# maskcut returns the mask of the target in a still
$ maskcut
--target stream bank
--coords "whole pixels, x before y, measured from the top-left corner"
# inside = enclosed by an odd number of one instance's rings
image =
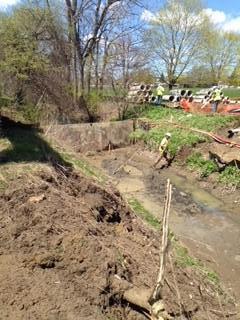
[[[169,177],[174,187],[173,192],[172,205],[170,223],[170,227],[173,231],[195,256],[205,261],[207,265],[220,274],[230,294],[234,291],[239,301],[240,295],[240,217],[238,208],[228,204],[228,202],[223,196],[217,197],[212,193],[207,190],[201,188],[201,184],[190,176],[184,176],[184,171],[178,173],[172,168],[161,170],[152,170],[151,165],[154,159],[154,155],[147,151],[138,150],[130,161],[115,174],[114,173],[131,155],[134,151],[132,147],[113,150],[110,152],[103,152],[87,158],[90,163],[102,169],[112,178],[114,183],[122,194],[128,199],[135,198],[150,212],[159,218],[161,217],[164,200],[166,181]]]

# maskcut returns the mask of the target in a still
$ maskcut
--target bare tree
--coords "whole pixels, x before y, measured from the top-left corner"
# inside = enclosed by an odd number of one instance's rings
[[[157,61],[157,69],[166,74],[166,80],[170,88],[175,84],[178,79],[189,66],[198,56],[200,51],[202,39],[202,31],[204,28],[205,20],[207,19],[202,13],[202,8],[200,0],[168,0],[163,8],[155,15],[150,20],[150,27],[145,34],[145,41],[149,48],[153,54],[153,60]]]
[[[67,10],[67,14],[69,41],[71,45],[71,71],[73,82],[73,90],[75,101],[77,103],[77,96],[80,88],[80,97],[78,100],[78,104],[80,107],[85,106],[85,108],[90,119],[91,115],[84,102],[84,93],[86,90],[86,68],[88,69],[87,86],[89,91],[91,80],[91,74],[95,53],[99,54],[99,44],[102,39],[104,32],[106,32],[108,26],[118,21],[116,14],[120,9],[121,7],[135,5],[137,1],[110,0],[106,1],[102,0],[65,0]],[[95,72],[98,72],[98,67],[97,65]],[[80,85],[78,89],[78,79]]]
[[[143,67],[147,64],[147,57],[141,44],[138,39],[135,38],[135,35],[130,34],[120,38],[115,42],[111,52],[112,62],[112,67],[114,71],[114,76],[122,81],[123,88],[127,89],[130,79],[130,74],[135,70],[139,69]]]

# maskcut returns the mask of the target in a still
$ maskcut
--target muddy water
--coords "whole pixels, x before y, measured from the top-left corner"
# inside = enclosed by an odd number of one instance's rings
[[[188,180],[176,174],[177,173],[168,172],[168,176],[175,187],[188,193],[191,195],[194,202],[201,207],[202,211],[200,214],[192,215],[183,215],[175,214],[172,218],[172,227],[177,234],[184,239],[194,243],[193,249],[196,250],[212,262],[215,267],[223,276],[228,286],[229,287],[234,289],[240,299],[240,211],[238,207],[236,210],[229,210],[224,201],[215,197],[210,193],[199,188],[194,181]]]
[[[229,209],[223,199],[214,196],[206,190],[200,189],[196,181],[184,177],[180,174],[172,170],[162,171],[150,170],[149,159],[142,157],[136,157],[122,169],[118,176],[114,175],[114,181],[120,192],[124,194],[126,198],[135,197],[143,204],[145,208],[157,216],[161,216],[163,207],[164,193],[167,178],[170,178],[173,185],[173,196],[170,223],[170,227],[175,233],[187,246],[194,255],[202,259],[221,275],[229,292],[234,291],[240,301],[240,208]],[[101,166],[110,176],[114,171],[127,157],[124,150],[120,151],[119,150],[110,154],[108,153],[102,154],[92,159],[95,165]]]

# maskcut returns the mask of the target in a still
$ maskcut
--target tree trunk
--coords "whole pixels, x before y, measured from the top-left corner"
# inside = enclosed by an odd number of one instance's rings
[[[73,89],[74,105],[78,104],[77,103],[78,93],[78,81],[77,70],[77,66],[76,51],[74,43],[72,45],[72,51],[73,67]]]
[[[85,82],[84,84],[85,80],[85,73],[84,75],[85,71],[85,68],[84,63],[80,62],[80,80],[81,94],[83,94],[85,89]]]
[[[100,89],[103,90],[105,75],[107,66],[108,58],[108,47],[107,40],[109,39],[105,39],[104,52],[103,60],[103,64],[101,73],[100,82]]]
[[[99,86],[99,40],[96,45],[95,60],[95,89],[98,90]]]
[[[87,94],[91,93],[90,92],[91,85],[92,73],[93,55],[91,54],[89,57],[88,69],[87,80]]]

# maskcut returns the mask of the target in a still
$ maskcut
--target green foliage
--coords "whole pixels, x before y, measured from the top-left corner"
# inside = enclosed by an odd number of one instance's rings
[[[187,165],[190,169],[195,170],[196,170],[199,172],[201,177],[207,177],[214,172],[219,172],[218,167],[215,162],[211,160],[207,160],[202,157],[201,153],[192,153],[187,159]]]
[[[149,131],[145,140],[147,142],[149,141],[151,146],[154,146],[159,145],[164,136],[167,131],[171,133],[172,135],[168,148],[169,153],[170,152],[171,156],[175,156],[181,149],[184,146],[194,146],[198,143],[203,142],[206,140],[204,138],[197,134],[189,134],[189,132],[176,128],[172,128],[170,129],[165,126],[164,126],[160,128],[155,128]]]
[[[20,83],[27,80],[32,72],[45,70],[47,65],[47,61],[41,53],[37,40],[38,36],[41,32],[41,26],[45,21],[45,11],[36,8],[33,13],[23,7],[14,12],[11,16],[6,16],[1,20],[0,27],[0,38],[2,46],[2,56],[0,62],[0,70],[1,70],[14,77]]]
[[[126,91],[124,89],[122,90],[118,90],[117,92],[113,92],[115,91],[109,89],[99,90],[92,89],[85,97],[88,109],[92,115],[97,115],[99,109],[99,105],[104,102],[116,98],[122,98],[126,95]]]
[[[236,167],[230,166],[228,166],[225,170],[220,173],[219,178],[219,182],[223,183],[227,185],[237,187],[239,188],[240,186],[240,169]]]
[[[203,42],[203,47],[202,64],[207,66],[211,70],[213,77],[214,82],[217,83],[220,81],[226,81],[230,66],[235,64],[237,60],[236,59],[237,53],[238,55],[240,37],[235,33],[225,32],[221,32],[212,25],[210,25],[206,30],[205,34],[205,38]]]
[[[132,198],[128,200],[128,202],[133,211],[145,221],[151,226],[157,229],[161,228],[160,227],[160,223],[158,219],[152,215],[149,211],[145,209],[141,203],[135,198]]]
[[[179,78],[178,83],[181,85],[195,86],[197,89],[195,88],[191,89],[194,93],[199,90],[200,90],[200,87],[206,88],[207,87],[211,87],[214,83],[214,78],[210,68],[208,66],[202,65],[200,66],[193,66],[193,67],[187,74],[183,75]]]
[[[195,170],[199,172],[201,177],[207,177],[211,174],[215,172],[219,172],[219,171],[218,167],[214,161],[210,160],[206,160],[202,157],[201,153],[192,153],[187,159],[187,165],[190,169]],[[238,188],[240,187],[240,171],[237,167],[231,166],[227,166],[223,171],[219,173],[218,180],[220,183]]]
[[[209,117],[202,115],[193,115],[184,113],[182,110],[177,110],[166,108],[151,108],[144,111],[142,115],[149,120],[151,120],[158,126],[148,131],[138,131],[132,134],[131,137],[137,139],[145,141],[151,148],[155,149],[159,144],[167,131],[172,134],[168,149],[171,155],[175,156],[180,149],[184,146],[194,147],[197,144],[202,142],[207,141],[208,138],[199,133],[194,132],[174,126],[171,122],[181,125],[187,128],[194,128],[206,131],[214,131],[229,124],[234,121],[234,118],[229,116],[223,116]]]
[[[200,261],[192,257],[188,254],[188,252],[187,248],[184,247],[179,245],[179,243],[176,243],[175,245],[176,261],[178,265],[184,268],[187,267],[198,267],[198,268],[202,266],[202,265]]]
[[[238,63],[235,67],[232,73],[229,78],[229,82],[231,85],[238,86],[240,85],[240,64]]]
[[[104,100],[103,96],[101,92],[95,90],[91,90],[89,94],[87,95],[86,99],[88,107],[91,113],[95,114],[96,113],[98,109],[99,103],[103,102]]]
[[[165,121],[170,119],[174,122],[190,128],[194,128],[210,132],[221,128],[233,122],[234,122],[234,117],[230,116],[219,116],[221,115],[214,116],[210,116],[195,114],[185,114],[182,110],[178,110],[167,108],[151,108],[144,113],[144,116],[147,118],[158,121],[159,120]],[[192,131],[188,134],[194,134]]]

